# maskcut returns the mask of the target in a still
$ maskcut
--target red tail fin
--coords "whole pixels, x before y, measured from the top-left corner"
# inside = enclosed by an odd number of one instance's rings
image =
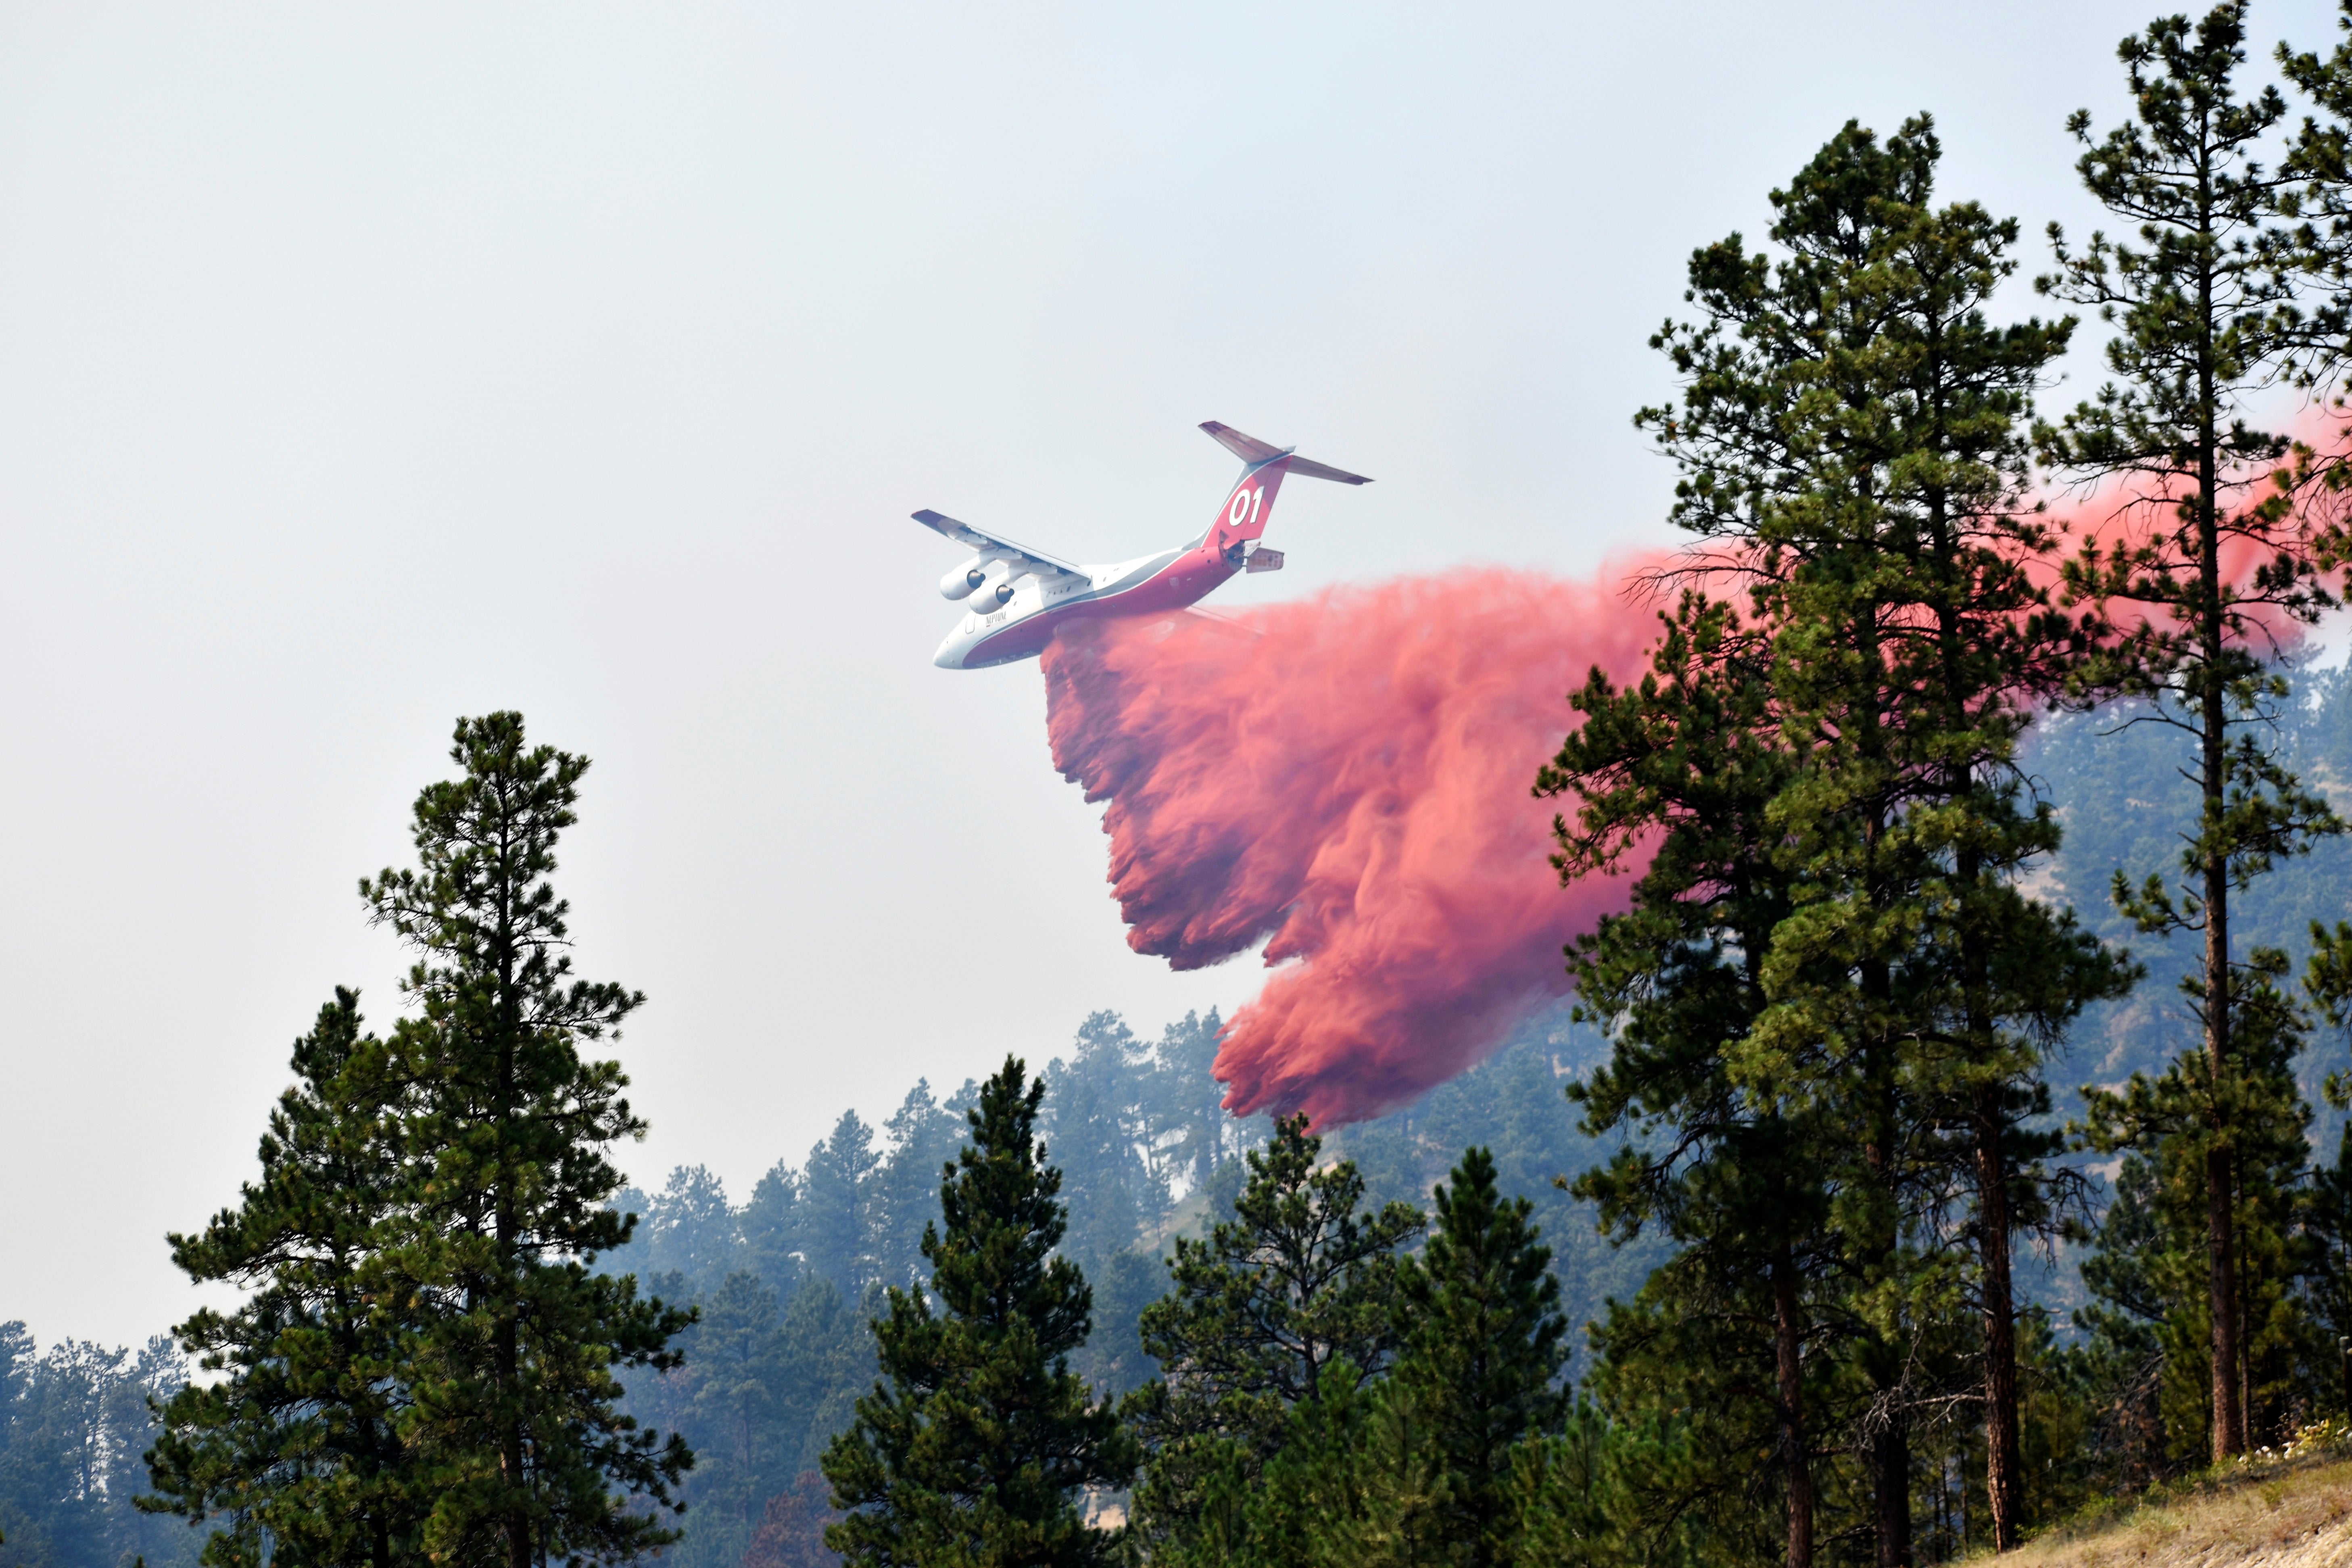
[[[1249,465],[1209,531],[1209,543],[1221,553],[1234,554],[1244,551],[1245,542],[1260,538],[1284,475],[1290,473],[1356,485],[1370,482],[1368,479],[1294,456],[1295,449],[1277,448],[1215,421],[1208,421],[1200,427]]]

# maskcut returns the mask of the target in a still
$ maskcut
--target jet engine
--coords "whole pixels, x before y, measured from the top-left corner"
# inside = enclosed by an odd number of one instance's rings
[[[971,598],[971,607],[974,613],[985,615],[1003,607],[1014,595],[1022,577],[1006,576],[976,590]]]
[[[976,556],[946,574],[940,581],[939,589],[943,597],[951,601],[962,600],[978,589],[984,581],[989,562],[985,557]]]

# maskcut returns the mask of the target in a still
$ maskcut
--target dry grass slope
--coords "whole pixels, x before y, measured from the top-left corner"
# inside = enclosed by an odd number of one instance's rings
[[[2125,1511],[2112,1512],[2096,1523],[2060,1529],[2001,1560],[2001,1568],[2352,1568],[2352,1460],[2334,1456],[2282,1462]]]

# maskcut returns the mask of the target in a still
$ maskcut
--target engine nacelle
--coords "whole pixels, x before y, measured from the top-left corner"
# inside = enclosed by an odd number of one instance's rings
[[[947,574],[940,580],[939,590],[943,597],[950,601],[962,600],[978,589],[984,581],[989,563],[985,557],[976,556]]]
[[[971,596],[971,608],[975,614],[988,615],[1005,606],[1015,595],[1021,579],[1008,576],[992,582],[976,590]]]

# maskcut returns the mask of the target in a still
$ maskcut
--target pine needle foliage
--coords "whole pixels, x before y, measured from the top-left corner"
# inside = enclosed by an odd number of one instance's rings
[[[2174,729],[2202,801],[2200,819],[2185,838],[2177,881],[2154,874],[2136,887],[2117,869],[2114,900],[2144,933],[2200,937],[2204,962],[2183,988],[2202,1037],[2199,1056],[2126,1098],[2095,1097],[2090,1136],[2104,1148],[2127,1138],[2195,1141],[2205,1168],[2210,1457],[2219,1463],[2249,1445],[2234,1194],[2238,1156],[2269,1134],[2244,1120],[2293,1088],[2257,1079],[2282,955],[2232,946],[2231,904],[2277,862],[2344,828],[2330,806],[2279,763],[2270,731],[2287,683],[2266,665],[2264,643],[2281,624],[2312,620],[2330,601],[2286,490],[2272,483],[2291,452],[2286,437],[2249,423],[2250,404],[2296,358],[2294,269],[2284,259],[2295,176],[2261,161],[2262,145],[2288,112],[2277,89],[2241,90],[2248,5],[2232,0],[2199,18],[2161,17],[2118,46],[2134,111],[2102,137],[2083,110],[2067,122],[2084,148],[2076,166],[2089,193],[2135,230],[2132,241],[2096,234],[2076,249],[2052,226],[2058,271],[2036,280],[2042,291],[2095,308],[2118,329],[2105,349],[2112,381],[2040,436],[2050,459],[2078,478],[2120,480],[2143,525],[2118,541],[2090,541],[2066,569],[2069,593],[2102,618],[2100,651],[2078,678],[2084,690],[2151,698],[2138,721]],[[2251,573],[2223,558],[2253,556]]]
[[[822,1468],[846,1518],[826,1531],[827,1542],[858,1568],[1076,1568],[1112,1561],[1122,1532],[1090,1528],[1078,1504],[1084,1491],[1124,1487],[1134,1470],[1136,1446],[1108,1405],[1095,1404],[1068,1360],[1088,1337],[1091,1293],[1076,1266],[1055,1253],[1066,1229],[1058,1172],[1045,1163],[1035,1129],[1045,1080],[1027,1081],[1022,1060],[1009,1058],[969,1114],[971,1131],[940,1188],[943,1226],[927,1227],[921,1248],[933,1271],[929,1292],[893,1287],[875,1329],[883,1379],[857,1403],[855,1422],[826,1448]]]
[[[1434,1194],[1434,1225],[1423,1254],[1401,1265],[1397,1304],[1405,1338],[1393,1381],[1425,1429],[1443,1480],[1432,1503],[1441,1531],[1466,1568],[1496,1568],[1513,1561],[1517,1531],[1513,1473],[1517,1446],[1560,1429],[1567,1398],[1554,1383],[1564,1358],[1565,1322],[1557,1309],[1559,1289],[1525,1197],[1502,1198],[1489,1151],[1473,1147]]]
[[[459,721],[451,754],[461,773],[420,794],[412,822],[419,865],[361,882],[372,915],[419,952],[403,989],[416,1008],[383,1038],[362,1033],[355,994],[340,991],[293,1054],[298,1083],[282,1097],[261,1150],[262,1175],[199,1237],[173,1237],[174,1259],[194,1279],[236,1283],[252,1293],[237,1311],[201,1310],[179,1330],[183,1342],[224,1379],[184,1390],[167,1404],[152,1466],[158,1510],[226,1518],[207,1555],[218,1568],[277,1562],[376,1567],[428,1560],[459,1568],[623,1563],[679,1539],[659,1515],[692,1455],[676,1436],[663,1443],[620,1411],[619,1369],[677,1365],[668,1342],[692,1317],[636,1296],[635,1280],[591,1271],[595,1257],[625,1245],[634,1221],[606,1205],[622,1183],[604,1150],[640,1133],[617,1063],[586,1058],[580,1047],[611,1037],[641,995],[571,976],[564,902],[552,889],[557,837],[572,825],[584,759],[528,743],[519,713]]]
[[[260,1148],[261,1174],[199,1235],[172,1235],[173,1261],[194,1281],[225,1283],[250,1292],[236,1310],[201,1309],[175,1332],[214,1380],[182,1387],[163,1406],[150,1467],[153,1492],[140,1506],[215,1524],[202,1556],[208,1568],[257,1568],[278,1555],[293,1562],[388,1567],[417,1557],[430,1500],[403,1429],[412,1406],[398,1373],[410,1340],[399,1280],[386,1279],[376,1258],[400,1194],[400,1166],[383,1114],[350,1072],[356,1055],[382,1051],[382,1041],[363,1034],[356,993],[340,989],[291,1053],[296,1083],[280,1096]]]
[[[1229,1221],[1217,1224],[1204,1241],[1179,1237],[1169,1268],[1172,1289],[1142,1314],[1143,1346],[1160,1363],[1163,1375],[1129,1398],[1124,1412],[1145,1444],[1145,1470],[1135,1501],[1139,1525],[1158,1550],[1187,1537],[1210,1510],[1211,1479],[1236,1473],[1245,1488],[1286,1441],[1295,1409],[1331,1392],[1337,1376],[1355,1389],[1388,1372],[1400,1341],[1394,1301],[1398,1251],[1421,1234],[1423,1216],[1402,1202],[1362,1213],[1364,1182],[1352,1162],[1321,1163],[1321,1144],[1303,1115],[1281,1120],[1267,1148],[1247,1154],[1249,1178]]]
[[[413,809],[416,868],[387,870],[360,884],[372,915],[420,954],[403,984],[419,1012],[396,1025],[383,1051],[379,1102],[396,1103],[404,1204],[381,1266],[405,1282],[415,1316],[403,1372],[412,1407],[405,1423],[433,1501],[421,1543],[438,1561],[529,1568],[551,1559],[625,1563],[677,1539],[656,1511],[692,1458],[678,1437],[663,1443],[621,1412],[616,1368],[676,1365],[668,1342],[691,1316],[636,1296],[634,1278],[592,1272],[593,1258],[626,1243],[630,1221],[606,1205],[622,1181],[604,1150],[645,1130],[621,1094],[627,1081],[615,1061],[586,1058],[579,1047],[612,1037],[643,994],[572,976],[565,902],[552,887],[558,837],[572,825],[586,759],[528,742],[521,714],[506,710],[458,722],[451,752],[461,776],[425,787]]]

